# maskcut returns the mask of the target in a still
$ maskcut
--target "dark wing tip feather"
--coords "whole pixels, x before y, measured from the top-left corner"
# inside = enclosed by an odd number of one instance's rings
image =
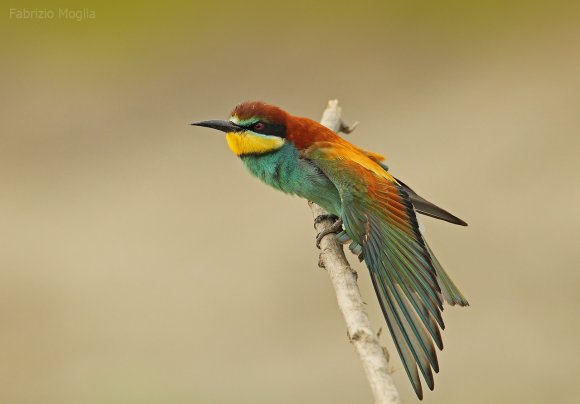
[[[418,213],[454,224],[464,226],[469,226],[466,222],[456,216],[441,208],[417,194],[413,189],[397,178],[396,180],[402,187],[406,193],[407,193],[412,204]]]
[[[419,203],[415,203],[414,205],[418,213],[454,224],[462,226],[468,226],[468,223],[457,217],[442,209],[438,208],[439,209],[436,213],[431,210],[426,209]]]

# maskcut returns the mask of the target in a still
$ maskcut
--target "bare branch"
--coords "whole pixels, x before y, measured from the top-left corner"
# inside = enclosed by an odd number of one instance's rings
[[[356,272],[351,267],[345,256],[342,245],[338,242],[334,236],[324,236],[320,244],[321,251],[319,261],[319,265],[327,270],[336,294],[338,305],[346,323],[348,336],[356,351],[361,361],[375,400],[376,404],[387,404],[402,403],[399,394],[389,371],[388,352],[380,345],[376,334],[372,329],[357,282]],[[338,100],[330,100],[321,120],[322,124],[335,131],[349,133],[355,128],[356,124],[349,127],[344,124],[341,119],[341,109],[338,105]],[[330,228],[333,224],[331,219],[315,221],[315,229],[319,233]],[[310,206],[315,219],[322,215],[328,215],[321,207],[310,202]]]

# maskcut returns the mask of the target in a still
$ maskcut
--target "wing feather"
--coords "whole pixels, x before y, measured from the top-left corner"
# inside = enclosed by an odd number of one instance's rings
[[[405,370],[418,397],[423,397],[419,371],[430,390],[434,387],[433,371],[438,373],[439,367],[435,348],[443,349],[440,329],[445,328],[442,317],[443,299],[460,304],[462,296],[440,266],[422,237],[411,200],[404,187],[382,169],[374,159],[341,143],[331,144],[325,142],[311,146],[304,154],[305,158],[312,160],[334,184],[339,191],[342,209],[341,216],[345,229],[340,241],[352,240],[353,250],[365,260],[384,316]]]

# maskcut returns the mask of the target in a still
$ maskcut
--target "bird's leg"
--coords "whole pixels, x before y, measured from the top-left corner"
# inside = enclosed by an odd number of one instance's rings
[[[327,235],[333,233],[337,233],[343,230],[343,226],[342,228],[343,223],[342,219],[338,218],[336,220],[331,227],[319,233],[316,238],[316,245],[320,250],[320,243],[322,239],[323,238]],[[317,220],[319,216],[318,215]]]

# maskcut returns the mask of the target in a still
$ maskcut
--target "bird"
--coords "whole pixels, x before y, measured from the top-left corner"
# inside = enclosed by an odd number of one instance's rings
[[[236,105],[227,120],[209,120],[190,124],[224,132],[229,148],[243,163],[250,173],[277,190],[309,200],[324,208],[335,221],[330,231],[337,233],[336,237],[366,264],[381,309],[406,373],[418,398],[424,398],[419,372],[430,390],[434,390],[434,376],[439,370],[436,347],[443,350],[441,331],[445,326],[442,316],[444,302],[450,305],[469,306],[468,302],[434,255],[420,230],[417,213],[462,226],[467,226],[466,222],[420,196],[406,184],[392,175],[382,155],[357,147],[333,131],[314,120],[293,115],[276,106],[259,101],[247,101]],[[317,243],[328,234],[322,233],[317,236]]]

